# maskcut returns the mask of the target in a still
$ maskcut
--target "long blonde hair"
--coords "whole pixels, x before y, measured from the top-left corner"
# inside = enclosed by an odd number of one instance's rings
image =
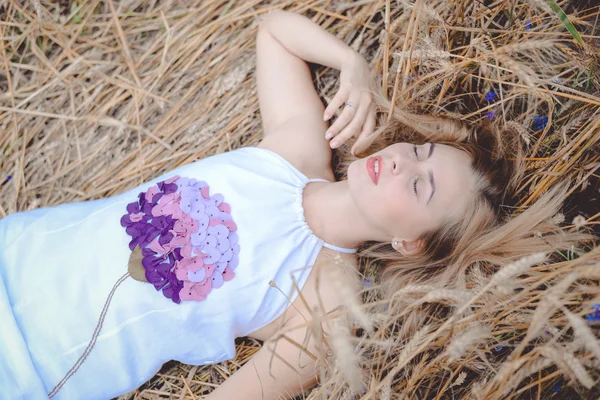
[[[472,168],[476,176],[476,197],[462,218],[447,221],[435,231],[424,234],[425,252],[412,256],[403,256],[394,249],[389,242],[369,242],[362,244],[360,255],[383,265],[380,279],[384,293],[389,296],[406,285],[426,282],[434,287],[464,289],[468,287],[467,273],[471,265],[502,265],[534,252],[550,252],[567,249],[593,236],[581,233],[568,233],[559,228],[555,216],[559,211],[568,189],[568,182],[555,186],[522,213],[512,213],[508,210],[507,200],[512,199],[525,172],[524,157],[525,153],[523,133],[509,125],[501,130],[488,123],[470,127],[452,120],[417,114],[396,105],[390,118],[383,122],[370,138],[370,142],[361,151],[367,155],[398,141],[417,143],[432,142],[449,145],[467,152],[472,157]],[[342,179],[348,166],[355,158],[348,153],[342,154],[337,161],[336,171]],[[387,116],[391,109],[391,103],[376,91],[372,91],[377,108]]]

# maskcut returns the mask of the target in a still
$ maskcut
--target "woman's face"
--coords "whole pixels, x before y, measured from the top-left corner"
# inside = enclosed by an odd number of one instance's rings
[[[354,161],[348,168],[348,183],[353,200],[366,219],[387,240],[398,238],[405,240],[415,240],[424,233],[437,228],[445,221],[452,218],[460,217],[473,199],[475,175],[471,168],[471,157],[465,152],[447,145],[427,143],[420,145],[414,145],[410,143],[396,143],[368,157]],[[378,163],[378,172],[374,171]]]

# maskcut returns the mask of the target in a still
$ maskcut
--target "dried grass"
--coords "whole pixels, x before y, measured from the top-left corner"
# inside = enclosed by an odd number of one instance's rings
[[[282,8],[307,15],[366,57],[392,103],[400,99],[423,112],[477,123],[494,113],[494,123],[517,130],[528,144],[528,172],[518,187],[521,194],[516,212],[525,208],[565,177],[574,182],[567,196],[597,180],[600,157],[600,74],[597,69],[600,51],[597,22],[598,6],[577,10],[575,1],[559,3],[584,39],[579,46],[545,0],[528,0],[485,2],[457,1],[307,1],[224,2],[214,1],[164,2],[133,0],[72,3],[43,0],[19,1],[0,2],[0,161],[0,218],[16,211],[112,196],[176,167],[210,155],[258,143],[261,130],[253,71],[256,28],[261,18],[272,8]],[[560,384],[558,397],[598,398],[598,325],[582,319],[600,299],[598,289],[599,247],[550,255],[543,265],[537,256],[506,266],[495,274],[483,264],[473,269],[472,286],[461,291],[442,291],[424,281],[399,290],[392,299],[382,299],[377,285],[364,291],[365,304],[349,303],[356,327],[364,326],[366,334],[354,337],[340,327],[332,342],[334,359],[351,359],[350,368],[339,369],[336,362],[322,363],[321,384],[305,398],[393,398],[550,398]],[[119,399],[200,399],[246,363],[262,344],[250,339],[239,340],[235,359],[211,366],[195,367],[172,362],[139,389]],[[338,86],[338,71],[315,69],[317,90],[324,99],[331,100]],[[535,116],[546,115],[549,123],[542,129],[532,129]],[[361,266],[365,275],[376,276],[376,266],[366,262]],[[490,89],[498,93],[495,103],[483,100]],[[585,227],[597,225],[599,214],[585,219]],[[341,148],[339,157],[349,157],[347,148]],[[358,393],[358,375],[366,388]]]

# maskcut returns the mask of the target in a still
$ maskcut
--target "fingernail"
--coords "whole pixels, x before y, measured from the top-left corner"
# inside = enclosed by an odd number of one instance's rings
[[[330,143],[332,149],[337,147],[338,143],[334,141]]]
[[[331,119],[331,115],[327,114],[324,114],[324,121],[327,121],[330,117]]]
[[[329,139],[333,136],[331,132],[326,132],[325,138],[328,139]]]

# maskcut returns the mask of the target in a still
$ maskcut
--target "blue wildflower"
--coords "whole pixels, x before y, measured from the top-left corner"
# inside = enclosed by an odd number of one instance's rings
[[[407,84],[411,82],[417,81],[416,80],[416,75],[412,74],[411,75],[407,75],[404,79],[404,83]]]
[[[525,22],[525,30],[530,30],[531,28],[531,20],[529,19],[528,18]]]
[[[494,111],[490,111],[486,113],[486,117],[491,120],[493,120],[495,118],[496,114]]]
[[[559,384],[557,382],[553,387],[554,393],[557,393],[560,389],[561,388]]]
[[[587,320],[590,322],[600,321],[600,304],[595,304],[593,307],[593,312],[587,315],[586,316]]]
[[[363,285],[367,288],[369,288],[373,285],[372,284],[370,279],[364,279],[363,281]]]
[[[537,116],[535,116],[533,121],[534,125],[534,130],[541,130],[545,128],[547,124],[548,120],[547,116],[539,115]]]
[[[494,350],[496,351],[500,351],[504,348],[501,346],[497,346],[499,347],[495,347]]]
[[[495,101],[497,94],[494,90],[489,90],[485,97],[485,99],[486,101],[491,102]]]
[[[11,180],[12,179],[12,175],[9,175],[3,183],[4,184],[5,184]]]

